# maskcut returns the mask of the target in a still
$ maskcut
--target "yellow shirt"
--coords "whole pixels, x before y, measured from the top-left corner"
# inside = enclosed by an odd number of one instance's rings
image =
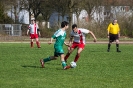
[[[114,24],[114,25],[111,23],[110,23],[107,30],[110,32],[108,33],[114,34],[118,34],[120,30],[118,23]]]

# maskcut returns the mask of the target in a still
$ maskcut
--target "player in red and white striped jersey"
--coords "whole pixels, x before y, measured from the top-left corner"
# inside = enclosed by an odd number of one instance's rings
[[[77,51],[77,53],[75,57],[74,62],[77,62],[78,58],[79,60],[80,54],[84,48],[85,46],[85,35],[87,34],[91,34],[94,39],[94,41],[95,43],[97,39],[96,38],[94,34],[92,34],[94,33],[86,29],[81,28],[77,28],[77,25],[75,24],[72,25],[72,29],[71,36],[69,41],[69,45],[72,43],[71,47],[68,49],[68,52],[65,57],[65,61],[67,61],[67,60],[70,55],[74,50],[74,49],[78,48]]]
[[[40,33],[39,29],[38,24],[37,25],[34,18],[31,19],[31,25],[30,23],[29,27],[27,31],[27,36],[30,31],[31,46],[32,48],[33,46],[33,40],[36,39],[36,43],[38,48],[40,48],[40,42],[39,44],[38,33],[40,37]]]

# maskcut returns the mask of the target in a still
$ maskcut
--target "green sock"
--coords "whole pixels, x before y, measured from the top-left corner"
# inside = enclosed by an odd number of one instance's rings
[[[44,62],[47,62],[51,60],[49,56],[48,58],[43,59]]]
[[[64,61],[62,61],[62,63],[63,69],[66,65],[66,62]]]

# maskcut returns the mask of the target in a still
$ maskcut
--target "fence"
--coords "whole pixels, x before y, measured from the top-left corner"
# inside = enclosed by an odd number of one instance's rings
[[[20,24],[0,24],[0,31],[1,33],[13,36],[21,36],[22,34],[21,26],[23,25]]]

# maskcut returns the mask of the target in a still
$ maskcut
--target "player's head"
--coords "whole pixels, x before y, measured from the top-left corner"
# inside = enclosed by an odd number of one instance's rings
[[[35,18],[31,18],[31,23],[35,23]]]
[[[117,23],[117,19],[113,19],[113,23],[116,24]]]
[[[72,27],[73,30],[76,26],[77,29],[77,25],[75,24],[73,24]]]
[[[72,27],[73,32],[77,32],[78,30],[77,29],[77,25],[75,24],[73,24]]]
[[[64,20],[61,24],[61,28],[63,28],[67,29],[68,27],[68,25],[69,23],[65,21]]]

